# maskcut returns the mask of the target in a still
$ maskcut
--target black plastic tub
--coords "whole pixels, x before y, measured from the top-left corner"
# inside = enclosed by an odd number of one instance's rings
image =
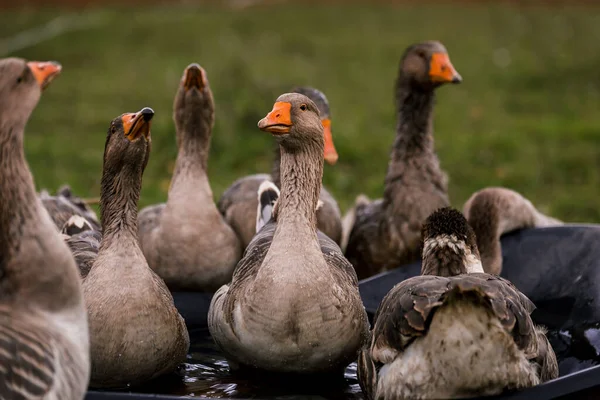
[[[535,322],[549,327],[548,335],[559,360],[560,378],[526,390],[485,399],[534,399],[539,400],[600,399],[600,225],[567,225],[559,227],[521,230],[502,237],[503,262],[502,276],[510,280],[537,305],[537,309],[532,316]],[[208,293],[174,292],[173,296],[177,307],[186,321],[192,342],[185,373],[181,376],[172,376],[149,383],[143,387],[120,392],[88,391],[86,400],[164,400],[185,397],[201,398],[287,400],[307,398],[314,399],[363,399],[356,381],[354,363],[347,369],[343,387],[323,392],[312,390],[310,381],[299,391],[258,387],[253,387],[251,382],[237,381],[228,374],[226,363],[212,342],[206,329],[208,308],[213,294]],[[420,261],[367,279],[360,282],[361,296],[371,319],[384,295],[397,283],[420,272]]]

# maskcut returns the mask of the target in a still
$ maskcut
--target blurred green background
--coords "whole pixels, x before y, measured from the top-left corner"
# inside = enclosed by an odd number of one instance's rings
[[[435,140],[442,167],[449,173],[451,202],[459,208],[476,189],[498,184],[521,192],[545,213],[573,222],[600,222],[600,209],[596,201],[600,188],[600,9],[592,6],[537,5],[519,6],[513,3],[431,2],[324,4],[279,1],[272,4],[237,2],[218,5],[194,4],[87,7],[83,9],[24,7],[3,9],[0,14],[0,57],[15,56],[39,60],[57,60],[63,64],[63,73],[44,94],[26,129],[26,153],[38,187],[52,190],[68,182],[77,194],[87,197],[98,196],[105,136],[109,121],[117,115],[149,106],[155,110],[152,156],[144,177],[140,207],[165,200],[176,152],[171,103],[185,66],[196,61],[206,69],[215,98],[217,111],[208,168],[215,200],[237,177],[271,170],[273,138],[255,128],[258,120],[270,110],[276,97],[296,85],[312,85],[324,91],[331,102],[333,135],[340,158],[335,166],[325,166],[324,184],[336,196],[344,213],[359,193],[381,197],[389,152],[395,133],[393,86],[400,56],[408,44],[433,38],[445,43],[453,63],[464,79],[462,84],[440,88],[435,109]]]

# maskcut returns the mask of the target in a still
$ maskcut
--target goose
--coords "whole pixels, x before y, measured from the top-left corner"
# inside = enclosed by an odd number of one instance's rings
[[[265,180],[273,181],[277,187],[281,187],[280,168],[280,150],[278,144],[274,149],[274,159],[271,174],[258,174],[246,176],[235,181],[222,195],[217,206],[222,214],[238,235],[245,250],[256,232],[255,228],[256,212],[258,204],[256,194],[261,183]],[[317,228],[339,244],[342,236],[342,228],[341,213],[338,205],[334,198],[323,186],[320,193],[320,205],[317,215]],[[332,165],[336,163],[338,158],[331,132],[330,108],[326,96],[320,91],[311,87],[297,87],[292,90],[293,93],[299,93],[308,97],[316,104],[319,109],[324,130],[325,139],[324,154],[325,161]]]
[[[154,112],[149,108],[144,108],[136,113],[126,113],[112,120],[109,127],[105,146],[101,184],[100,203],[102,235],[97,254],[93,258],[94,248],[87,248],[93,259],[83,282],[83,290],[87,307],[90,330],[92,372],[89,386],[96,388],[118,388],[137,385],[161,375],[175,371],[185,360],[190,341],[184,321],[175,307],[173,297],[162,279],[150,269],[139,245],[137,231],[137,206],[141,188],[143,172],[148,162],[151,142],[150,125]]]
[[[163,279],[171,290],[184,290],[213,292],[230,280],[235,266],[242,254],[242,248],[237,235],[224,219],[215,205],[207,173],[208,156],[212,129],[214,122],[214,101],[205,70],[197,64],[191,64],[185,70],[174,101],[173,111],[178,147],[178,155],[169,191],[167,203],[144,208],[139,214],[139,236],[142,250],[151,268]]]
[[[383,198],[371,202],[365,195],[360,195],[345,219],[345,231],[349,232],[344,240],[345,254],[356,270],[359,279],[363,279],[381,272],[418,260],[421,226],[429,214],[438,208],[449,205],[446,174],[441,170],[434,148],[433,129],[433,110],[435,90],[446,83],[458,83],[463,80],[451,63],[445,46],[438,41],[428,41],[410,46],[403,55],[396,84],[397,121],[396,134],[387,171]]]
[[[68,185],[63,185],[58,190],[55,196],[51,196],[47,190],[42,190],[39,195],[43,205],[53,220],[57,228],[61,230],[70,218],[75,215],[85,218],[87,223],[91,225],[93,229],[100,230],[100,224],[96,214],[92,208],[79,197],[74,195]]]
[[[82,279],[86,278],[97,256],[100,246],[102,238],[101,230],[96,229],[87,219],[79,215],[72,215],[65,223],[61,229],[62,236],[71,251],[76,263],[79,268],[80,276]]]
[[[0,288],[0,395],[1,399],[83,399],[90,377],[90,362],[88,324],[82,290],[75,263],[54,223],[44,208],[35,190],[34,181],[23,150],[24,127],[39,100],[42,92],[61,71],[61,65],[53,62],[28,62],[19,58],[0,58]]]
[[[341,375],[344,367],[357,358],[357,353],[366,340],[369,326],[366,312],[359,295],[357,278],[353,268],[343,256],[340,247],[316,227],[316,208],[320,193],[324,158],[324,136],[317,106],[306,96],[296,93],[286,93],[278,97],[271,112],[257,124],[260,130],[273,134],[281,148],[281,181],[280,194],[270,219],[253,238],[236,268],[231,282],[218,290],[213,297],[209,308],[208,325],[211,336],[225,355],[232,371],[258,371],[291,374],[331,373]]]
[[[533,204],[519,193],[511,189],[500,187],[488,187],[474,193],[465,203],[463,207],[463,213],[472,227],[477,237],[477,245],[480,252],[484,270],[491,274],[500,275],[502,268],[502,255],[500,237],[504,234],[521,228],[547,227],[565,225],[562,221],[543,214],[537,210]]]
[[[358,376],[361,387],[369,399],[421,399],[460,398],[499,394],[507,389],[523,389],[558,377],[558,366],[555,354],[542,328],[533,324],[530,315],[535,308],[534,304],[509,281],[497,276],[484,273],[477,247],[475,234],[462,214],[453,208],[445,207],[434,212],[427,219],[423,227],[423,247],[421,276],[412,277],[396,285],[383,299],[375,315],[369,343],[362,349],[358,359]]]

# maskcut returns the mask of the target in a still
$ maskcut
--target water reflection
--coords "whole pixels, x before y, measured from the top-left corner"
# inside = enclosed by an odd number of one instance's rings
[[[259,382],[254,379],[250,379],[230,374],[227,362],[218,350],[207,330],[190,330],[191,346],[187,362],[179,374],[159,379],[141,388],[131,390],[134,392],[177,395],[182,396],[203,396],[213,398],[253,398],[289,400],[302,398],[327,399],[331,400],[364,399],[356,377],[356,363],[351,364],[346,370],[343,379],[319,382],[308,379],[301,382],[280,379]]]
[[[230,374],[227,362],[218,350],[207,330],[194,330],[189,332],[192,343],[187,362],[178,373],[158,379],[139,388],[132,388],[131,392],[162,394],[191,397],[202,396],[213,398],[258,398],[268,400],[279,399],[283,400],[302,399],[354,400],[363,398],[356,376],[356,363],[351,364],[346,370],[343,379],[336,380],[316,381],[306,379],[299,383],[279,378],[267,381],[259,381]],[[600,324],[579,325],[569,330],[548,330],[548,337],[557,355],[561,376],[600,364]]]

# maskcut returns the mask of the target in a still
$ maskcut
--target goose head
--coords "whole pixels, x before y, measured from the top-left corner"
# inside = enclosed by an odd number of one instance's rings
[[[32,61],[28,62],[19,58],[7,58],[0,60],[0,120],[7,122],[7,120],[21,121],[25,122],[28,118],[37,104],[39,100],[41,93],[61,72],[61,65],[55,62],[40,62]]]
[[[104,162],[105,174],[112,175],[116,175],[122,170],[139,171],[140,175],[146,167],[149,157],[151,147],[150,124],[155,112],[150,108],[146,107],[135,113],[125,113],[111,121],[106,140],[104,156]]]
[[[273,135],[284,149],[291,153],[297,152],[309,144],[313,144],[322,148],[324,147],[324,129],[318,108],[315,103],[306,96],[298,93],[285,93],[278,97],[271,112],[265,117],[258,122],[258,128]]]
[[[450,207],[445,207],[433,212],[427,219],[422,229],[423,248],[422,253],[422,275],[453,276],[468,273],[483,272],[480,255],[477,247],[476,236],[473,230],[461,212]]]
[[[303,94],[312,100],[319,110],[321,120],[324,130],[324,138],[325,142],[324,153],[324,159],[328,164],[333,165],[338,161],[338,155],[333,140],[331,128],[330,106],[325,94],[319,90],[311,87],[303,86],[305,87],[299,87],[292,89],[292,92]]]
[[[208,122],[208,128],[212,128],[214,124],[214,101],[213,96],[205,70],[198,64],[192,62],[184,71],[174,100],[173,109],[173,118],[177,132],[184,132],[192,134],[200,134],[208,131],[205,126]]]
[[[462,78],[451,63],[448,53],[444,45],[438,41],[426,41],[408,47],[401,59],[400,68],[397,85],[408,83],[410,86],[424,90],[432,90],[444,84],[449,83],[456,84],[462,82]]]

